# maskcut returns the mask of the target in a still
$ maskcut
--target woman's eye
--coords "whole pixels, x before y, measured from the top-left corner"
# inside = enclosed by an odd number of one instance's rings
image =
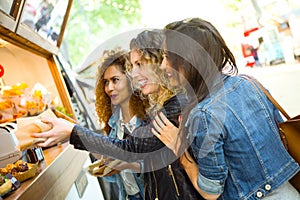
[[[115,83],[119,81],[119,78],[114,78],[112,79],[113,83]]]
[[[167,58],[167,56],[168,58],[167,53],[163,52],[165,53],[162,53],[162,57],[164,58]]]

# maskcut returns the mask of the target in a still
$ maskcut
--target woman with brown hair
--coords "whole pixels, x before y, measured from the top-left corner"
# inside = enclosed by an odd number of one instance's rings
[[[95,90],[96,99],[95,106],[98,119],[103,131],[103,133],[113,138],[117,138],[121,140],[127,137],[124,131],[125,126],[127,129],[129,134],[131,134],[135,128],[141,125],[143,120],[146,118],[146,108],[148,104],[146,98],[142,98],[139,94],[133,92],[131,86],[131,79],[126,70],[130,64],[128,59],[129,59],[128,53],[119,49],[114,50],[105,51],[101,59],[101,62],[98,71]],[[119,188],[119,199],[123,200],[127,199],[132,200],[142,200],[144,195],[143,193],[144,189],[143,182],[144,184],[143,175],[141,174],[137,174],[136,171],[140,171],[138,163],[134,163],[120,162],[117,166],[120,171],[118,174],[104,177],[104,180],[111,182],[116,182]]]

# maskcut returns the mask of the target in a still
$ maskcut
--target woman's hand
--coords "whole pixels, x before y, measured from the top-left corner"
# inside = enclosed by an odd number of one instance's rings
[[[219,194],[215,195],[205,193],[204,191],[200,189],[197,182],[198,176],[199,171],[198,166],[196,162],[192,157],[188,151],[184,151],[186,152],[180,157],[180,162],[187,174],[194,187],[198,192],[201,196],[208,200],[215,200],[220,196]]]
[[[138,162],[129,163],[124,161],[120,161],[119,163],[113,166],[113,168],[119,171],[125,170],[127,169],[131,169],[138,173],[140,173],[141,170],[140,165]]]
[[[64,119],[60,118],[45,118],[41,119],[42,122],[50,124],[52,127],[52,129],[48,131],[40,133],[32,133],[31,136],[34,137],[39,138],[43,138],[47,139],[44,141],[46,142],[38,143],[38,146],[43,147],[47,147],[55,145],[60,142],[62,142],[68,139],[69,139],[70,135],[75,124],[68,121]]]
[[[179,132],[179,129],[170,122],[165,115],[161,112],[154,118],[153,123],[155,129],[151,129],[152,133],[159,139],[170,149],[174,152],[175,155],[178,155],[180,146],[181,143],[179,138],[177,137]]]

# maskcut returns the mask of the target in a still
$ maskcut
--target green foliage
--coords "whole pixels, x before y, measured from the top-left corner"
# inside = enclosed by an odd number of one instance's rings
[[[225,9],[231,11],[238,12],[240,4],[241,4],[241,0],[221,0],[222,4],[224,4]]]
[[[99,43],[121,31],[123,25],[139,23],[141,18],[139,0],[73,0],[73,3],[64,39],[67,40],[70,59],[73,68],[77,68],[80,63],[91,51],[95,47],[95,43]]]

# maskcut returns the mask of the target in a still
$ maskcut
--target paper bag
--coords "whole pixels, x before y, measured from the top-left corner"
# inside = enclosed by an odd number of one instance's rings
[[[45,141],[45,138],[35,138],[30,136],[31,133],[39,133],[47,131],[51,129],[51,125],[42,122],[41,119],[45,117],[54,118],[56,118],[56,115],[49,109],[37,116],[32,117],[18,118],[17,121],[17,128],[15,132],[15,134],[19,142],[19,146],[18,147],[20,151],[31,148],[32,147],[37,143]]]
[[[102,177],[106,176],[110,176],[114,174],[119,173],[120,171],[114,168],[116,167],[113,167],[117,165],[122,161],[109,158],[104,157],[101,159],[96,161],[90,165],[88,167],[88,171],[91,175],[96,176]]]

